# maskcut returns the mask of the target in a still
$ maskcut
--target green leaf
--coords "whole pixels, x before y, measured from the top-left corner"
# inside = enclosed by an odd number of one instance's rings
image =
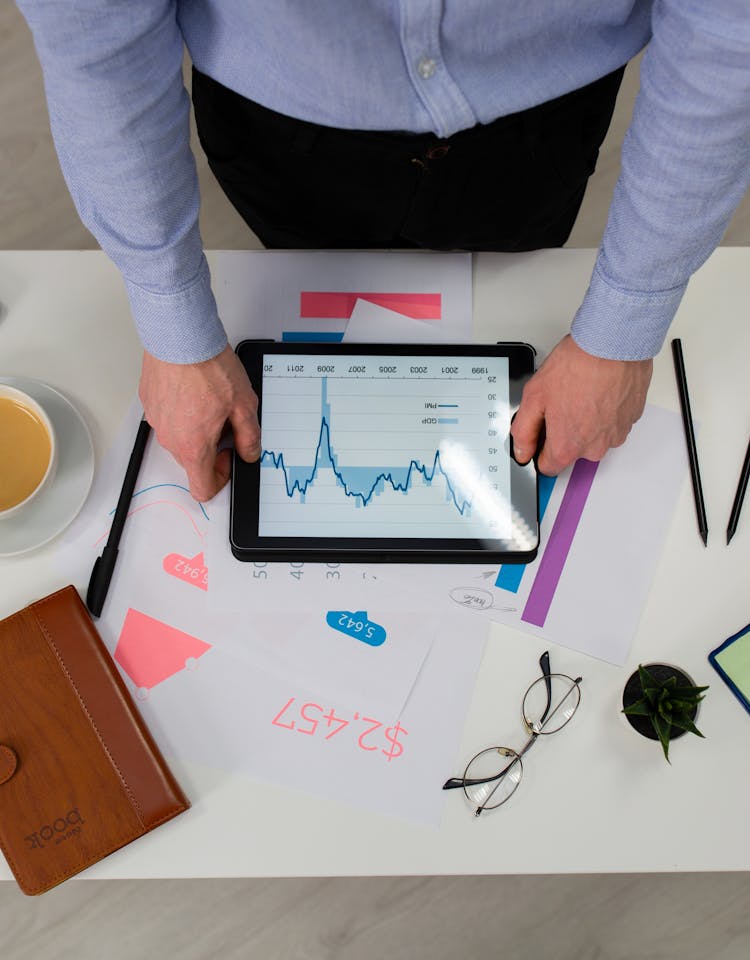
[[[644,699],[642,699],[634,703],[623,709],[623,713],[628,715],[651,716],[652,711],[647,703]]]
[[[687,712],[695,709],[701,701],[705,699],[705,697],[689,697],[681,698],[673,697],[677,709]]]
[[[678,689],[681,694],[696,695],[700,694],[709,689],[709,685],[701,686],[689,686],[687,685],[678,687]]]
[[[668,753],[669,752],[670,732],[672,724],[668,721],[657,715],[652,718],[652,723],[661,743],[665,757],[670,764]]]
[[[669,701],[661,701],[658,706],[658,714],[668,720],[670,720],[672,715],[671,704]]]
[[[695,734],[700,737],[705,738],[703,734],[698,729],[690,718],[686,717],[672,717],[672,725],[679,728]]]
[[[705,698],[701,696],[682,696],[678,693],[674,693],[672,697],[673,701],[678,704],[683,708],[692,707],[696,706],[696,704]]]
[[[655,689],[660,687],[659,683],[653,675],[641,665],[639,665],[638,669],[641,686],[644,692],[650,689]]]

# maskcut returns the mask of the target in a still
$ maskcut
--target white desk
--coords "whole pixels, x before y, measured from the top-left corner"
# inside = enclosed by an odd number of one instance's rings
[[[522,786],[510,805],[477,821],[458,795],[450,797],[438,832],[221,772],[173,762],[175,772],[195,805],[190,812],[88,870],[87,878],[116,878],[686,871],[750,870],[750,836],[745,825],[750,776],[750,719],[707,664],[707,651],[750,621],[750,502],[729,548],[724,533],[750,426],[750,393],[748,389],[750,249],[719,249],[692,282],[671,333],[683,337],[694,417],[700,421],[698,443],[710,532],[708,549],[703,547],[697,531],[690,484],[686,479],[627,666],[619,669],[558,647],[551,650],[555,667],[584,677],[583,702],[575,721],[558,737],[540,744],[529,757]],[[92,429],[97,457],[101,457],[136,392],[140,354],[119,275],[100,252],[1,253],[0,258],[0,373],[37,377],[62,391],[79,407]],[[571,250],[511,256],[486,254],[476,257],[474,311],[477,340],[529,339],[544,355],[564,332],[585,290],[594,251]],[[698,719],[706,741],[690,736],[673,745],[671,767],[665,763],[659,747],[632,734],[618,710],[624,679],[639,662],[655,659],[676,662],[711,687]],[[464,735],[461,758],[493,742],[520,743],[519,704],[524,687],[535,677],[543,642],[494,624]],[[0,560],[0,617],[61,586],[47,548],[15,559]],[[650,402],[678,409],[669,348],[656,361]],[[0,861],[0,879],[11,879],[7,867]],[[220,310],[227,288],[217,285]],[[222,254],[214,254],[213,264],[220,273]]]

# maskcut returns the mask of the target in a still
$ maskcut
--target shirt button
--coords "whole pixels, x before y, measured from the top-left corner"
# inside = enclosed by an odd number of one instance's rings
[[[437,66],[436,59],[429,57],[423,57],[419,61],[417,65],[418,72],[423,79],[428,79],[435,73]]]

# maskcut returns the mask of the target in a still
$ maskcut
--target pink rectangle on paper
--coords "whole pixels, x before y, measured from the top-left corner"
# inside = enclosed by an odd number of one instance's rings
[[[544,552],[520,620],[540,627],[544,626],[561,575],[598,467],[598,463],[580,458],[574,465]]]
[[[172,626],[149,616],[131,607],[127,612],[114,654],[114,659],[139,688],[150,689],[185,668],[188,660],[196,660],[210,649],[211,645]]]
[[[391,293],[302,291],[300,295],[300,318],[305,319],[349,319],[359,298],[414,319],[427,320],[439,320],[441,316],[441,293]]]

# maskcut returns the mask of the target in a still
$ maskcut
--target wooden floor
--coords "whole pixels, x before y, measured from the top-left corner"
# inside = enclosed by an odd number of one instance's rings
[[[672,960],[746,960],[750,954],[750,874],[350,879],[133,881],[98,883],[73,880],[38,899],[25,899],[12,883],[0,884],[0,958],[7,960],[117,960],[161,957],[187,960],[256,958],[307,960],[365,960],[511,958],[515,960]],[[4,2],[0,12],[0,249],[76,249],[96,247],[95,241],[80,224],[57,167],[46,118],[41,78],[27,29],[14,5]],[[628,69],[613,124],[569,245],[590,247],[598,245],[618,167],[618,153],[638,83],[637,64]],[[203,202],[202,231],[207,248],[227,249],[259,246],[199,161]],[[746,197],[725,235],[725,244],[750,245],[750,198]]]

